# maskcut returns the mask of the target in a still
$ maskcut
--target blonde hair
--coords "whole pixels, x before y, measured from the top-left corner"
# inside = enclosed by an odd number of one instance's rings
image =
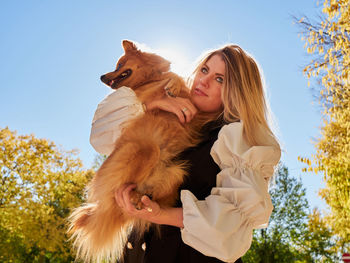
[[[221,97],[223,105],[223,110],[220,116],[222,117],[224,121],[229,123],[242,121],[243,125],[243,134],[247,142],[251,145],[262,145],[266,144],[266,136],[259,138],[263,129],[278,145],[278,140],[272,131],[269,125],[269,121],[270,113],[262,79],[262,75],[256,62],[253,58],[237,45],[231,44],[209,52],[199,61],[193,73],[193,77],[211,57],[218,54],[223,60],[225,64],[225,75],[223,85],[221,91]]]

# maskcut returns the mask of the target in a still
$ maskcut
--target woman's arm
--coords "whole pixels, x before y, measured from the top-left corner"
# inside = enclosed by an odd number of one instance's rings
[[[203,200],[199,200],[188,190],[181,190],[181,198],[183,209],[183,221],[184,227],[181,232],[183,242],[204,254],[208,256],[215,257],[226,262],[233,262],[246,253],[252,242],[253,229],[266,228],[273,208],[268,191],[268,182],[274,171],[273,167],[277,164],[280,158],[280,148],[274,143],[270,144],[267,136],[265,141],[268,146],[249,146],[245,141],[243,135],[243,124],[239,122],[227,125],[222,128],[217,139],[212,148],[211,155],[222,171],[217,176],[217,186],[211,189],[211,194]]]
[[[141,210],[137,210],[131,202],[131,192],[135,189],[136,185],[134,184],[126,184],[121,187],[115,192],[115,199],[119,207],[121,207],[124,211],[126,213],[132,216],[152,222],[152,223],[169,225],[178,227],[183,228],[183,208],[164,207],[160,207],[158,203],[151,200],[146,196],[143,196],[141,200],[144,206]]]
[[[99,103],[93,117],[90,135],[90,143],[98,153],[108,156],[114,150],[115,142],[119,138],[124,123],[144,113],[144,111],[141,103],[136,96],[135,92],[131,89],[127,87],[121,87],[108,95]]]
[[[110,94],[100,102],[95,112],[92,123],[90,137],[90,142],[94,149],[101,154],[108,155],[114,150],[115,141],[119,138],[124,123],[144,113],[145,110],[133,90],[127,87],[121,87]],[[163,98],[145,103],[147,111],[148,110],[158,109],[174,113],[179,119],[181,123],[189,122],[197,112],[196,108],[193,105],[188,99],[178,97],[176,98],[171,98],[164,96]]]

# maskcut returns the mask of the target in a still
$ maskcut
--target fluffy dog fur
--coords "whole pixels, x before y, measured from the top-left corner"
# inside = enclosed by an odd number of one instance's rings
[[[202,113],[198,113],[191,123],[182,125],[174,114],[158,110],[148,111],[143,115],[129,121],[115,145],[115,149],[105,161],[87,187],[87,203],[74,210],[69,219],[70,224],[69,231],[75,240],[74,245],[77,250],[77,257],[82,259],[86,262],[91,260],[100,262],[104,259],[113,262],[121,259],[129,231],[133,227],[138,229],[141,235],[150,226],[148,222],[128,216],[117,205],[114,198],[114,191],[126,183],[136,183],[137,187],[133,194],[132,200],[136,207],[141,208],[140,197],[145,194],[149,195],[162,206],[172,206],[177,198],[177,190],[183,181],[185,174],[183,161],[173,161],[177,155],[185,149],[198,143],[200,139],[199,131],[203,124],[215,116]],[[172,93],[182,97],[189,97],[188,91],[183,80],[175,74],[169,71],[170,63],[158,55],[140,51],[133,42],[125,40],[122,43],[125,53],[119,60],[115,71],[103,75],[100,79],[114,90],[122,86],[128,86],[134,90],[140,101],[144,102],[159,98],[164,96],[164,86],[170,89]]]

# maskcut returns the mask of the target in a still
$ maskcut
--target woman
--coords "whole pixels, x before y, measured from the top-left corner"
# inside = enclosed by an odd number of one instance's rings
[[[201,61],[195,71],[189,99],[166,96],[159,100],[146,103],[146,110],[161,109],[176,114],[181,122],[189,122],[198,111],[217,113],[218,118],[203,127],[204,139],[200,144],[183,152],[179,158],[189,161],[188,176],[179,190],[181,198],[176,207],[161,207],[145,195],[142,199],[146,209],[138,210],[131,204],[129,196],[135,185],[131,184],[125,185],[118,190],[115,195],[116,202],[126,213],[161,225],[161,235],[154,234],[152,229],[140,240],[133,240],[132,235],[127,250],[126,262],[241,262],[240,259],[250,247],[253,229],[266,227],[273,208],[268,191],[268,183],[274,172],[274,167],[280,159],[280,147],[267,122],[268,111],[261,78],[256,62],[237,45],[228,45],[211,52]],[[119,128],[110,126],[101,130],[95,122],[109,118],[110,113],[103,115],[103,105],[96,111],[100,114],[94,118],[90,143],[101,153],[105,153],[101,145],[108,147],[115,141],[109,138]],[[134,95],[129,93],[129,104],[122,118],[127,119],[141,113],[141,104]],[[108,96],[104,104],[113,105],[113,101],[108,101]],[[113,121],[117,126],[121,122],[118,118]]]

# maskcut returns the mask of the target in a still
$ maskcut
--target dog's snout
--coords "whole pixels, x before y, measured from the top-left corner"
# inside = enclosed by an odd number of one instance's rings
[[[105,75],[102,75],[100,78],[101,81],[105,83]]]

